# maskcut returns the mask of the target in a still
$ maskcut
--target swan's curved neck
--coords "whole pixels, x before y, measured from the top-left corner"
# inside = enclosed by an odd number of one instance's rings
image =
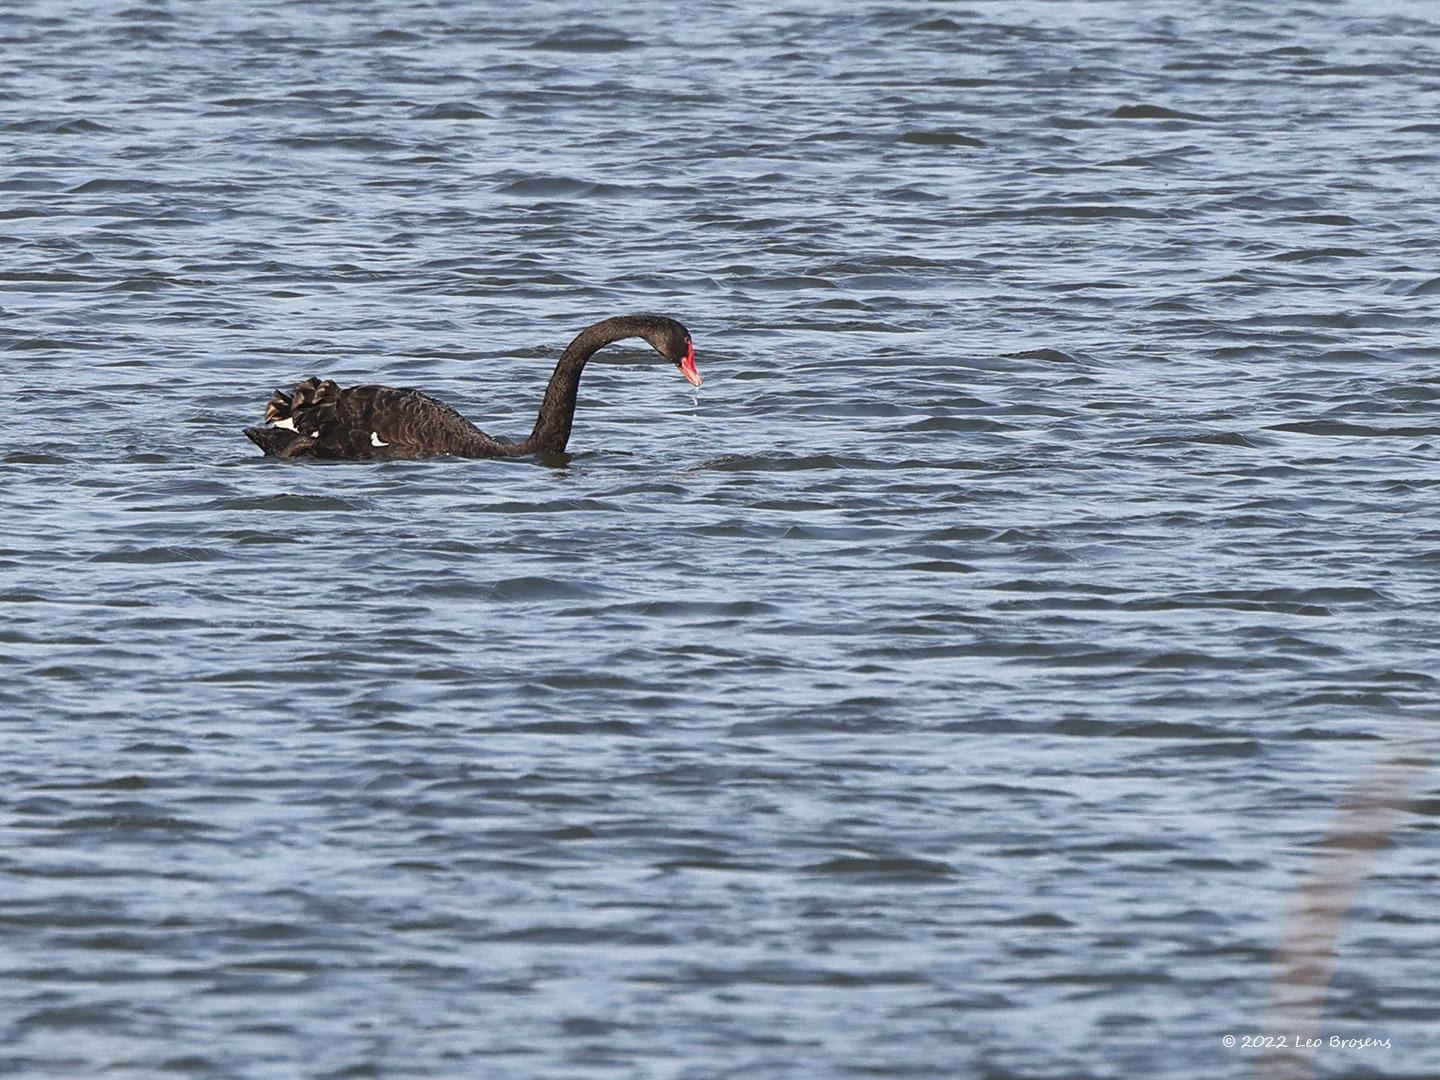
[[[650,320],[635,316],[620,316],[601,321],[582,330],[564,350],[551,377],[535,426],[529,438],[515,448],[517,453],[564,452],[571,433],[580,379],[586,364],[593,354],[608,344],[630,337],[642,336],[650,326]]]

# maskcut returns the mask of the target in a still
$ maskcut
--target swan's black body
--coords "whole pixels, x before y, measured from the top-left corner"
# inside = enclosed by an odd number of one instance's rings
[[[340,460],[413,459],[447,455],[474,458],[514,457],[543,452],[564,452],[570,436],[580,377],[589,358],[603,346],[625,338],[641,337],[682,371],[693,384],[699,385],[689,332],[677,321],[657,315],[629,315],[607,319],[584,329],[566,348],[553,373],[531,436],[520,442],[505,442],[485,434],[447,405],[415,389],[370,385],[342,388],[332,381],[312,377],[298,384],[290,394],[277,390],[265,408],[266,427],[245,428],[245,434],[269,456]]]

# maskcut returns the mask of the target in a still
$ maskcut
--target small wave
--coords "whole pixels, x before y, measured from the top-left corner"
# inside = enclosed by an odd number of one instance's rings
[[[613,53],[626,51],[640,47],[639,42],[601,27],[587,26],[568,27],[551,34],[531,44],[530,48],[537,50],[577,53]]]
[[[1215,118],[1204,115],[1186,112],[1150,104],[1120,106],[1107,115],[1113,119],[1145,119],[1181,121],[1203,123],[1215,123]]]
[[[1145,446],[1164,446],[1207,445],[1230,446],[1252,449],[1260,449],[1264,444],[1251,436],[1238,432],[1194,432],[1196,433],[1151,436],[1139,441],[1136,445]]]
[[[75,459],[52,453],[29,451],[14,451],[6,454],[0,458],[0,463],[9,464],[57,465],[69,464]]]
[[[1270,425],[1267,430],[1337,437],[1384,438],[1413,438],[1440,435],[1440,425],[1382,427],[1337,421],[1304,421]]]
[[[498,580],[489,587],[489,593],[497,599],[517,601],[589,599],[604,595],[609,591],[604,587],[584,582],[530,575]]]
[[[114,128],[80,117],[71,118],[47,118],[13,122],[4,126],[3,130],[18,133],[32,133],[52,135],[66,135],[108,133],[114,132]]]
[[[494,119],[491,114],[467,104],[459,102],[448,102],[417,108],[411,112],[411,118],[419,120],[452,120],[456,121],[483,120]]]
[[[628,721],[612,720],[579,721],[559,720],[547,720],[521,724],[487,727],[482,730],[488,733],[510,732],[520,734],[545,735],[566,735],[589,736],[602,735],[637,738],[647,735],[644,727]]]
[[[922,131],[917,130],[906,132],[900,135],[897,141],[904,144],[928,146],[982,148],[987,145],[980,139],[953,131]]]
[[[362,511],[368,508],[368,502],[360,499],[329,496],[281,493],[268,496],[249,496],[218,499],[208,505],[213,509],[236,510],[256,510],[289,513],[338,512]],[[266,460],[256,457],[256,461]]]
[[[1331,614],[1331,607],[1352,605],[1371,606],[1385,603],[1388,599],[1384,593],[1367,587],[1318,587],[1314,588],[1283,588],[1236,590],[1221,590],[1181,593],[1169,597],[1131,601],[1125,606],[1143,610],[1161,610],[1214,607],[1241,610],[1265,610],[1295,614]]]
[[[500,185],[494,189],[498,194],[534,197],[549,197],[580,196],[590,193],[593,186],[591,182],[566,177],[550,176],[539,176],[516,180]]]
[[[910,29],[928,32],[951,33],[964,31],[965,27],[954,20],[944,17],[938,17],[914,24]]]
[[[96,178],[67,189],[69,194],[110,193],[137,193],[166,192],[174,190],[177,185],[144,180],[124,178]]]
[[[1429,70],[1406,66],[1378,64],[1340,65],[1330,66],[1319,64],[1313,66],[1294,67],[1285,69],[1285,74],[1312,77],[1378,77],[1395,76],[1407,73],[1420,75]]]
[[[908,185],[890,189],[882,193],[885,197],[895,202],[910,203],[923,203],[945,201],[948,197],[915,185]]]
[[[1215,758],[1249,760],[1263,757],[1265,747],[1256,739],[1242,739],[1240,740],[1187,743],[1154,752],[1169,757],[1210,759]]]
[[[1355,226],[1361,224],[1358,220],[1347,215],[1331,214],[1302,214],[1283,217],[1278,219],[1280,223],[1291,224],[1315,224],[1338,227]]]
[[[1040,348],[1010,353],[1000,354],[1003,359],[1032,359],[1050,363],[1064,363],[1071,364],[1079,362],[1077,358],[1060,350],[1049,348]]]
[[[1346,247],[1326,247],[1322,248],[1299,249],[1272,255],[1271,260],[1279,262],[1300,262],[1305,263],[1340,259],[1369,257],[1372,253]]]
[[[118,549],[92,556],[89,561],[99,563],[122,563],[142,565],[192,562],[196,563],[209,562],[228,557],[228,553],[215,548],[178,546],[156,546],[158,547]]]
[[[694,467],[699,470],[738,472],[756,471],[761,472],[779,472],[817,470],[836,470],[851,467],[856,463],[851,460],[825,454],[796,456],[782,455],[763,455],[759,456],[735,455],[704,462]]]
[[[907,857],[840,857],[805,867],[805,872],[814,875],[837,876],[879,877],[887,879],[930,879],[950,877],[953,873],[953,868],[947,864],[939,861]]]
[[[428,40],[427,36],[414,32],[393,28],[389,28],[371,33],[366,39],[366,44],[373,45],[406,44],[412,44]]]
[[[365,135],[352,135],[335,134],[320,136],[280,136],[271,140],[274,145],[296,150],[339,150],[365,153],[374,152],[391,152],[412,149],[409,145],[392,140]]]
[[[981,216],[989,218],[1022,220],[1033,219],[1086,219],[1103,220],[1110,219],[1161,220],[1177,216],[1170,211],[1154,210],[1136,206],[1097,204],[1049,204],[1020,208],[987,211]]]
[[[901,569],[927,573],[966,574],[978,572],[978,568],[972,565],[951,560],[930,560],[903,565]]]

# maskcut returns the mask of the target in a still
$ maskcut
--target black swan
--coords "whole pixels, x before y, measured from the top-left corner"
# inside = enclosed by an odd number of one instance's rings
[[[583,329],[562,353],[549,383],[535,426],[528,439],[511,444],[481,432],[451,407],[415,389],[372,385],[341,388],[335,382],[311,377],[298,384],[290,395],[278,389],[265,408],[265,427],[245,428],[245,433],[267,456],[339,460],[414,459],[446,455],[473,458],[515,457],[543,452],[563,453],[570,436],[581,374],[588,360],[600,348],[625,338],[640,337],[676,366],[690,383],[698,387],[703,382],[695,367],[693,344],[688,330],[678,321],[658,315],[638,314],[609,318]]]

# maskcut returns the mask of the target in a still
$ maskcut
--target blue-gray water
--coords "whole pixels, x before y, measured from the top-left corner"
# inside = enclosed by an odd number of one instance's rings
[[[5,3],[0,14],[0,305],[3,309],[0,583],[0,1074],[19,1077],[392,1078],[1251,1077],[1257,1057],[1221,1037],[1265,1034],[1287,911],[1355,777],[1424,725],[1437,688],[1440,450],[1440,12],[1427,2],[932,3],[631,5],[601,18],[573,3]],[[633,346],[607,350],[586,374],[569,463],[447,461],[302,466],[262,459],[242,435],[274,388],[309,374],[427,388],[497,435],[526,434],[556,354],[583,324],[632,309],[673,314],[694,332],[702,390]],[[1391,1039],[1391,1048],[1321,1050],[1320,1076],[1419,1077],[1440,1073],[1436,888],[1440,797],[1431,778],[1397,824],[1346,924],[1320,1034]]]

